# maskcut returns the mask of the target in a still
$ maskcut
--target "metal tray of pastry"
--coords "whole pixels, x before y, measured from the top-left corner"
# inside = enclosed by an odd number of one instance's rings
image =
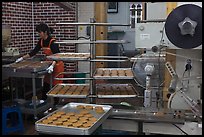
[[[79,61],[88,60],[90,57],[90,53],[55,53],[57,54],[53,54],[49,56],[46,57],[49,59],[50,59],[58,61],[58,60],[65,61]]]
[[[26,61],[22,61],[18,63],[14,63],[2,66],[5,68],[9,71],[16,72],[32,72],[30,73],[35,72],[33,73],[46,70],[50,65],[51,65],[52,61],[38,61],[24,60]]]
[[[137,97],[139,94],[135,88],[134,88],[132,84],[97,84],[96,87],[97,93],[97,97],[100,98],[124,98]]]
[[[94,79],[133,79],[134,77],[134,76],[133,72],[131,68],[98,68],[94,73]],[[116,71],[120,72],[124,71],[128,71],[130,75],[126,75],[124,72],[123,75],[112,75],[112,71]],[[107,72],[107,75],[104,75],[105,72]],[[99,73],[100,72],[102,73]]]
[[[60,83],[62,84],[58,84],[53,87],[47,94],[47,96],[55,97],[66,98],[86,98],[89,93],[89,84],[66,84]]]
[[[112,112],[112,106],[108,105],[87,104],[83,103],[68,103],[66,105],[51,113],[39,120],[35,122],[35,127],[36,131],[43,133],[55,134],[72,135],[89,135],[93,133],[108,117]],[[79,105],[87,106],[91,106],[94,108],[91,110],[89,110],[90,115],[91,114],[97,119],[90,127],[86,128],[64,127],[66,126],[61,125],[43,124],[41,121],[45,120],[48,117],[52,115],[57,112],[61,112],[62,111],[66,113],[72,112],[74,113],[78,113],[82,110],[75,108]],[[96,107],[102,107],[104,111],[104,113],[96,113],[94,109]]]

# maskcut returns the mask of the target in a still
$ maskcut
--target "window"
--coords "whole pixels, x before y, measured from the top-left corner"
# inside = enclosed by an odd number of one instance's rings
[[[108,13],[118,13],[118,2],[108,2]]]

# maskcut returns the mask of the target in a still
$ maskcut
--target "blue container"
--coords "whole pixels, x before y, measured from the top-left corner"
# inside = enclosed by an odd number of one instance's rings
[[[80,74],[75,74],[75,77],[78,78],[85,78],[86,76],[86,74],[82,73],[78,73]],[[84,84],[85,82],[85,80],[76,80],[76,84]]]

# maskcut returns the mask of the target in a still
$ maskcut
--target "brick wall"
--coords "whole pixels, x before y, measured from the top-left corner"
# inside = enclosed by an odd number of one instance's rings
[[[20,54],[25,54],[29,52],[33,47],[33,38],[32,15],[32,3],[30,2],[2,2],[2,24],[12,25],[11,26],[11,41],[10,46],[13,47],[18,47],[20,51]],[[54,29],[53,35],[52,36],[59,40],[72,39],[76,39],[77,37],[77,30],[76,26],[60,25],[56,25],[56,23],[65,22],[77,22],[77,6],[75,2],[72,2],[74,9],[70,11],[67,11],[60,7],[54,3],[50,2],[35,2],[33,3],[34,13],[34,26],[35,26],[41,22],[43,22],[47,24]],[[60,51],[63,52],[74,52],[77,50],[76,49],[75,45],[71,44],[67,45],[68,44],[62,44],[64,45],[60,45]],[[67,62],[66,61],[65,66],[66,71],[75,71],[76,69],[76,63]],[[34,43],[36,44],[39,38],[39,37],[36,31],[34,33],[35,38]],[[42,52],[41,52],[37,54],[42,54]]]
[[[10,46],[13,47],[18,47],[20,51],[21,54],[25,54],[26,53],[32,48],[32,3],[26,2],[2,2],[2,24],[6,24],[11,26],[11,41]]]

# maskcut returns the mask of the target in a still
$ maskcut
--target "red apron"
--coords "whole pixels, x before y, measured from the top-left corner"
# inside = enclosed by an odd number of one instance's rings
[[[61,72],[64,72],[64,65],[63,61],[56,61],[56,63],[53,70],[52,74],[52,78],[54,78]],[[50,48],[50,46],[52,42],[52,41],[56,40],[52,38],[49,43],[48,47],[44,47],[43,44],[43,39],[41,39],[41,46],[43,50],[43,53],[47,56],[51,55],[53,54]],[[50,83],[50,75],[45,75],[44,82],[51,84]],[[63,82],[62,80],[55,80],[53,79],[53,86],[60,83],[64,83]],[[63,78],[64,75],[60,75],[60,76],[57,77],[59,78]]]

